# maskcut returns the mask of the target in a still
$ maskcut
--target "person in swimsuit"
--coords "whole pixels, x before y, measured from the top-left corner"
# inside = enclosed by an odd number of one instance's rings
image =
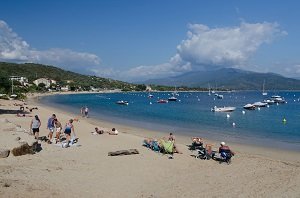
[[[75,134],[74,127],[72,123],[73,123],[73,119],[70,119],[68,123],[66,123],[64,132],[66,136],[67,145],[68,147],[70,142],[71,136],[72,131],[75,137],[76,136]]]
[[[60,133],[61,135],[62,126],[60,122],[56,119],[54,119],[54,122],[56,130],[56,143],[60,141]]]

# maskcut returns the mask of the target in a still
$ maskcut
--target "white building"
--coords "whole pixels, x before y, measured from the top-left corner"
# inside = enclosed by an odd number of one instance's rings
[[[21,85],[25,86],[28,85],[28,79],[26,77],[14,76],[10,76],[10,78],[8,79],[12,80],[17,81],[21,83]]]
[[[56,81],[54,80],[49,79],[45,78],[38,78],[40,79],[35,79],[37,80],[33,81],[34,84],[38,86],[38,85],[42,83],[45,84],[45,87],[48,88],[50,87],[51,83],[54,84],[56,84]]]

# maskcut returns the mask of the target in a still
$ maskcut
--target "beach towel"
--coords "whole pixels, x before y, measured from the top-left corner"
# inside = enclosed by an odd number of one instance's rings
[[[173,154],[174,142],[170,141],[161,140],[161,144],[163,148],[165,154],[166,153]]]

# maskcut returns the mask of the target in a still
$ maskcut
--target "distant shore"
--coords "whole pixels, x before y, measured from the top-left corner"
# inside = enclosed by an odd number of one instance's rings
[[[14,114],[0,114],[0,148],[12,148],[11,146],[16,144],[16,137],[27,138],[34,138],[26,133],[15,131],[15,125],[26,131],[32,118],[28,116],[39,115],[42,122],[40,136],[45,136],[49,133],[46,129],[47,118],[54,112],[63,125],[71,118],[78,118],[78,122],[74,122],[76,134],[79,139],[80,147],[61,148],[53,144],[41,143],[42,151],[33,155],[28,155],[16,157],[0,158],[0,193],[4,197],[119,197],[121,193],[123,197],[192,197],[196,196],[211,197],[227,196],[232,197],[300,197],[300,154],[293,152],[227,143],[236,153],[230,165],[219,163],[213,160],[202,160],[193,158],[186,145],[191,143],[190,137],[175,135],[178,148],[184,154],[175,154],[171,160],[165,155],[156,153],[142,146],[143,137],[160,138],[169,134],[165,132],[155,132],[139,128],[86,118],[82,118],[77,114],[39,104],[34,98],[29,98],[26,107],[38,107],[32,113],[28,112],[26,117],[18,117]],[[133,148],[139,151],[139,155],[118,156],[114,157],[108,156],[108,152]],[[20,106],[15,106],[14,103],[23,104],[19,101],[0,100],[0,108],[6,110],[18,110]],[[99,135],[91,135],[95,127],[101,128],[108,132],[113,127],[117,128],[120,133],[116,137],[107,134]],[[218,148],[219,142],[204,139],[205,144],[212,142],[214,151]]]

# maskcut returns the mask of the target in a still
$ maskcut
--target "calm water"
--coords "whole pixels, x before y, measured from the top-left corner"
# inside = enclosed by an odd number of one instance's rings
[[[153,98],[149,99],[147,93],[122,93],[100,94],[63,95],[44,97],[42,102],[62,108],[67,109],[75,113],[79,113],[81,106],[86,105],[89,107],[91,117],[154,130],[172,131],[178,134],[196,135],[219,140],[248,143],[300,150],[300,92],[283,92],[269,93],[269,97],[274,94],[280,95],[286,99],[287,104],[273,105],[255,111],[244,110],[243,106],[248,103],[253,103],[264,99],[260,92],[240,92],[222,93],[225,99],[216,99],[213,95],[211,96],[204,92],[183,92],[177,97],[179,101],[162,104],[156,103],[158,98],[162,98],[166,99],[170,97],[170,93],[152,93]],[[233,106],[238,108],[232,113],[217,112],[211,112],[210,109],[214,106]],[[129,105],[125,106],[114,104],[119,100],[124,100],[129,101]],[[282,121],[284,117],[288,121],[284,124]],[[226,118],[228,113],[231,118]],[[231,124],[235,122],[235,127]],[[245,111],[245,115],[241,112]]]

